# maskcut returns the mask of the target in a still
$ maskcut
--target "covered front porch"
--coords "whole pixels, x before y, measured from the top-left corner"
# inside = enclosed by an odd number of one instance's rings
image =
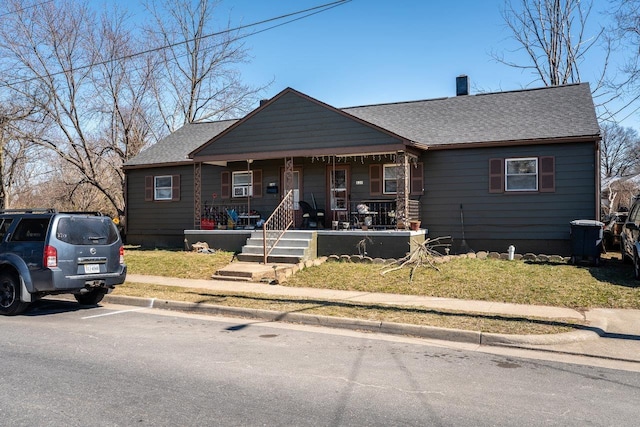
[[[419,228],[421,217],[420,199],[423,193],[423,166],[417,154],[404,151],[378,153],[274,158],[264,155],[262,159],[239,161],[227,161],[222,168],[212,168],[206,163],[196,163],[194,177],[194,229],[211,230],[236,230],[259,229],[279,210],[290,210],[292,221],[288,226],[294,229],[366,230],[402,230]],[[281,205],[286,196],[291,198],[291,204]]]
[[[269,256],[268,262],[284,262],[295,263],[308,259],[325,256],[336,255],[359,255],[372,258],[393,259],[398,259],[403,257],[425,241],[428,234],[427,229],[411,230],[368,230],[364,231],[360,229],[336,230],[325,229],[323,230],[295,230],[287,232],[296,240],[300,240],[295,234],[310,234],[309,243],[310,251],[296,259],[292,258],[288,260],[283,257],[279,258],[277,254]],[[262,240],[262,230],[241,229],[233,230],[184,230],[184,237],[186,249],[195,242],[205,242],[212,248],[233,252],[239,255],[250,245],[252,239]],[[262,262],[262,253],[257,249],[258,255],[254,261]]]

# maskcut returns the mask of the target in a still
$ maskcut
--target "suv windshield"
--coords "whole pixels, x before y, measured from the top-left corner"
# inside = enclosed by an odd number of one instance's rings
[[[111,219],[104,217],[94,217],[90,218],[84,217],[61,217],[57,223],[56,238],[61,241],[75,245],[107,245],[116,242],[118,238],[117,231]]]

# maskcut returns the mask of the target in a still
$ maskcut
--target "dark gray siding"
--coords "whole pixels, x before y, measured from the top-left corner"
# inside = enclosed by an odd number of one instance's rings
[[[184,166],[127,170],[127,216],[126,220],[127,236],[127,243],[149,247],[182,247],[183,230],[193,228],[193,165]],[[180,201],[145,201],[145,176],[180,175]]]
[[[475,250],[498,250],[505,252],[509,244],[515,244],[518,252],[539,252],[541,247],[554,247],[555,251],[568,250],[569,222],[576,219],[594,219],[596,207],[595,176],[597,168],[593,143],[575,143],[550,145],[435,151],[429,151],[423,157],[425,168],[425,196],[421,199],[422,224],[429,229],[429,237],[451,236],[459,242],[462,237],[460,206],[463,205],[465,238],[476,245]],[[489,158],[529,157],[555,156],[555,193],[489,194]]]
[[[400,143],[399,139],[361,123],[329,108],[293,93],[288,92],[267,107],[250,117],[216,141],[197,153],[198,156],[259,152],[273,152],[297,150],[310,150],[318,148],[331,148],[353,146],[355,151],[360,146]]]
[[[265,220],[270,215],[280,202],[282,189],[282,185],[280,182],[280,170],[284,161],[269,160],[271,161],[256,161],[251,164],[251,170],[261,170],[262,174],[262,193],[261,197],[252,197],[250,200],[250,209],[258,211]],[[218,206],[226,206],[239,205],[246,206],[247,202],[247,198],[229,198],[223,199],[221,196],[221,173],[224,171],[234,172],[235,171],[247,171],[247,162],[230,162],[227,167],[222,167],[207,165],[203,165],[202,176],[202,201]],[[274,194],[267,194],[267,185],[272,182],[278,184],[279,192]],[[213,199],[214,192],[218,197]]]

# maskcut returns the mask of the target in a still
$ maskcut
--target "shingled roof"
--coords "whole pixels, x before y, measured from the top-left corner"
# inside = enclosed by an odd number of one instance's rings
[[[599,135],[599,128],[588,83],[505,92],[459,96],[448,98],[347,108],[342,111],[391,131],[421,145],[434,146],[496,142],[542,140],[551,140],[561,138],[592,137]]]
[[[426,148],[452,148],[478,144],[546,141],[576,139],[598,139],[600,131],[588,82],[570,85],[461,96],[446,98],[343,108],[342,111],[391,132]],[[187,124],[126,163],[125,167],[145,166],[189,162],[188,154],[192,152],[234,124],[239,120],[228,120],[215,122]]]
[[[184,126],[177,130],[142,152],[137,156],[125,163],[125,167],[156,165],[171,163],[192,162],[192,160],[188,158],[188,154],[208,141],[238,121],[239,120],[226,120],[222,121],[197,123],[191,123]]]

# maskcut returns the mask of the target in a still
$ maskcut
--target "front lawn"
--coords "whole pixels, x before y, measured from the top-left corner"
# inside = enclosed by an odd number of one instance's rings
[[[340,263],[325,263],[317,267],[311,267],[299,272],[285,282],[284,286],[305,287],[421,295],[441,297],[567,307],[580,310],[598,307],[640,309],[640,281],[633,280],[631,267],[614,258],[610,254],[600,267],[585,265],[574,266],[561,263],[532,263],[517,261],[458,259],[439,265],[440,271],[429,268],[416,269],[412,282],[409,282],[409,268],[382,275],[383,266],[370,264]],[[231,261],[232,253],[219,251],[214,254],[206,254],[178,251],[126,249],[125,257],[130,273],[188,278],[207,279],[219,268]]]

